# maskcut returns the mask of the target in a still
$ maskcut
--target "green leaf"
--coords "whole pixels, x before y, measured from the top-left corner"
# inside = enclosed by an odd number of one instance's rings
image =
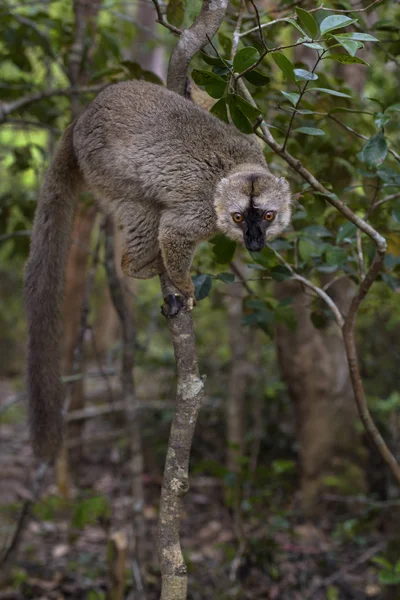
[[[230,94],[228,97],[228,104],[230,109],[232,104],[236,106],[245,116],[252,120],[255,120],[261,114],[261,110],[257,107],[254,106],[237,94]]]
[[[221,98],[223,97],[225,93],[226,85],[222,86],[220,82],[214,82],[205,86],[205,90],[208,94],[210,96],[215,99]]]
[[[380,571],[378,576],[379,578],[379,582],[384,585],[396,585],[400,583],[400,573],[396,573],[393,571]]]
[[[321,44],[314,42],[307,42],[302,45],[312,49],[323,51],[324,49],[324,48]]]
[[[223,235],[218,235],[211,239],[211,243],[213,244],[213,251],[214,257],[216,262],[221,264],[228,263],[232,260],[235,253],[236,247],[236,243],[229,239]]]
[[[277,473],[286,473],[288,472],[295,473],[296,469],[296,465],[295,461],[288,459],[277,459],[272,462],[272,466],[273,470]]]
[[[100,34],[103,39],[102,43],[106,46],[107,50],[110,50],[114,57],[120,62],[121,56],[121,50],[120,41],[117,35],[112,31],[104,29],[99,29]]]
[[[191,277],[193,281],[195,288],[195,296],[196,300],[200,301],[208,296],[211,290],[212,286],[212,279],[211,275],[207,274],[202,274]]]
[[[384,161],[388,153],[388,148],[386,140],[383,132],[380,131],[369,139],[362,151],[362,157],[363,161],[367,166],[372,167],[377,167],[381,165]]]
[[[73,526],[82,529],[88,524],[95,524],[98,518],[103,517],[109,517],[110,513],[110,507],[107,498],[103,496],[96,496],[81,500],[75,505],[75,509],[72,521]]]
[[[225,63],[231,64],[231,61],[227,60],[223,61],[220,57],[211,55],[208,54],[201,50],[200,55],[203,61],[210,65],[215,66],[225,67]]]
[[[14,52],[7,57],[18,67],[18,68],[27,73],[32,71],[32,67],[31,63],[29,59],[21,47],[18,52]]]
[[[347,26],[356,22],[357,22],[357,19],[353,19],[349,17],[342,15],[330,15],[324,19],[320,24],[320,29],[321,35],[325,34],[336,29]]]
[[[325,55],[324,59],[331,59],[343,64],[362,64],[368,66],[370,65],[363,60],[357,57],[351,56],[344,54],[330,54],[326,56]]]
[[[381,112],[374,114],[374,121],[376,125],[379,129],[384,127],[390,120],[390,117]]]
[[[308,92],[316,91],[326,93],[335,96],[340,97],[351,98],[353,97],[349,95],[339,91],[326,88],[316,88],[312,87],[314,88],[309,88],[305,91]]]
[[[232,102],[228,103],[231,119],[234,124],[242,133],[249,134],[253,133],[253,128],[249,120],[236,105]],[[229,96],[228,99],[229,102]]]
[[[293,19],[289,18],[286,18],[281,20],[290,24],[296,28],[307,40],[308,38],[308,36],[305,30]]]
[[[316,329],[321,329],[325,327],[327,323],[326,317],[323,313],[318,311],[315,311],[311,313],[310,318],[313,324]]]
[[[386,108],[385,112],[388,111],[392,111],[392,110],[396,111],[400,111],[400,103],[396,103]]]
[[[252,70],[245,74],[244,78],[252,84],[260,87],[265,85],[269,83],[270,82],[270,78],[260,72],[260,71],[256,70]]]
[[[259,60],[260,54],[256,48],[251,46],[248,46],[238,51],[235,56],[233,62],[233,67],[234,71],[240,73],[252,66]]]
[[[297,114],[304,115],[317,114],[316,111],[313,111],[309,109],[301,109],[289,107],[288,110],[292,112],[296,112]]]
[[[229,283],[233,283],[235,279],[235,275],[233,273],[229,272],[224,272],[215,276],[216,279],[221,281],[227,284]]]
[[[357,228],[353,223],[349,222],[346,223],[340,227],[336,238],[336,244],[340,244],[344,242],[348,242],[352,243],[354,239]]]
[[[185,11],[184,4],[182,0],[169,0],[168,5],[166,10],[166,14],[168,22],[176,27],[180,27],[183,23]]]
[[[293,130],[294,132],[301,133],[313,136],[322,136],[326,133],[322,130],[317,128],[307,127],[300,127]]]
[[[295,10],[300,22],[308,34],[313,38],[317,37],[318,33],[318,27],[317,23],[311,13],[308,12],[300,7],[296,7]]]
[[[286,267],[282,265],[279,265],[274,267],[270,270],[270,274],[272,278],[276,281],[280,282],[291,278],[292,276],[290,270]]]
[[[336,246],[328,245],[324,253],[325,255],[325,259],[328,265],[333,265],[342,266],[346,261],[347,255],[346,251],[342,248]]]
[[[197,85],[205,86],[207,92],[211,97],[215,98],[219,98],[224,95],[227,83],[223,78],[209,71],[201,70],[194,69],[191,74],[192,78]]]
[[[311,257],[319,252],[316,244],[311,241],[303,239],[300,239],[298,245],[298,250],[301,260],[307,263]]]
[[[371,97],[366,97],[371,101],[376,103],[382,108],[380,109],[384,110],[384,105],[380,99],[375,98]]]
[[[377,171],[377,174],[384,183],[393,184],[397,186],[400,186],[400,173],[395,170],[391,168],[385,167],[383,167]]]
[[[210,112],[223,121],[229,123],[229,122],[226,103],[224,98],[222,98],[216,102],[212,107],[210,111]]]
[[[320,225],[308,225],[302,229],[302,233],[315,237],[320,238],[328,237],[332,237],[332,233],[327,228]]]
[[[384,281],[392,291],[397,292],[398,292],[400,282],[399,279],[388,273],[382,273],[381,276],[382,281]]]
[[[371,562],[386,569],[390,570],[392,569],[392,565],[385,557],[381,556],[376,556],[372,558],[371,557]]]
[[[294,105],[292,106],[296,106],[300,96],[298,93],[289,93],[282,90],[281,91],[281,92],[284,96],[286,98]]]
[[[100,79],[107,77],[112,77],[113,75],[117,75],[122,73],[126,74],[126,72],[123,66],[117,67],[119,66],[116,66],[112,67],[107,67],[94,72],[91,76],[89,80],[90,82],[94,82]]]
[[[150,71],[144,70],[139,63],[129,60],[125,60],[120,63],[128,70],[130,78],[137,79],[142,79],[154,83],[163,85],[162,80],[154,73]]]
[[[295,76],[296,81],[303,80],[309,81],[318,79],[318,76],[314,73],[312,73],[304,69],[294,69],[293,72]]]
[[[379,42],[379,40],[373,36],[369,34],[363,33],[354,32],[350,32],[348,33],[344,33],[340,34],[340,37],[345,37],[352,40],[363,42]]]
[[[206,86],[204,85],[210,84],[214,82],[218,82],[226,86],[226,81],[221,77],[210,71],[195,69],[193,69],[191,74],[192,78],[197,85]]]
[[[355,56],[356,52],[361,48],[364,47],[362,43],[357,41],[346,39],[348,38],[342,38],[338,35],[339,36],[333,36],[339,43],[351,56]]]
[[[277,265],[277,260],[275,256],[267,246],[260,252],[252,252],[250,253],[253,260],[266,269],[270,269]]]
[[[400,223],[400,206],[397,206],[392,209],[392,216],[396,222]]]
[[[228,67],[222,66],[214,66],[216,65],[212,66],[212,72],[217,75],[222,77],[222,78],[226,79],[230,72]]]
[[[329,586],[327,589],[327,595],[326,600],[340,600],[339,591],[337,587],[335,586]]]
[[[288,81],[295,82],[295,77],[293,71],[294,67],[288,58],[283,54],[279,52],[274,52],[276,53],[272,53],[272,57],[277,66],[282,70],[286,77]]]

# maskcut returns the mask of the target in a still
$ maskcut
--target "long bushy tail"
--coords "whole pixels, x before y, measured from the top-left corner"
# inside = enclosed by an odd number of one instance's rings
[[[27,381],[28,403],[32,441],[35,454],[40,458],[51,459],[56,455],[62,440],[62,408],[64,396],[64,390],[61,380],[61,313],[64,285],[65,265],[69,247],[75,207],[82,181],[72,144],[73,124],[65,132],[60,142],[52,162],[46,174],[35,216],[31,243],[30,256],[25,269],[24,293],[28,330]]]

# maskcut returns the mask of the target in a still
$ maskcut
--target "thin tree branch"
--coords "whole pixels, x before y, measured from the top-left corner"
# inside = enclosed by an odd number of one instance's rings
[[[286,147],[290,134],[294,119],[297,113],[297,110],[304,95],[310,82],[308,79],[303,86],[300,92],[299,97],[294,108],[295,109],[292,114],[286,133],[282,149],[284,152]],[[313,67],[311,72],[314,73],[325,52],[324,50],[320,55],[317,51],[318,58]]]
[[[361,232],[358,228],[356,234],[357,250],[361,280],[365,277],[365,268],[363,252],[361,234]]]
[[[13,112],[17,111],[30,105],[41,101],[46,98],[50,98],[56,96],[71,96],[75,94],[97,93],[109,86],[109,82],[104,84],[90,85],[64,88],[52,90],[46,90],[25,96],[22,97],[12,102],[0,104],[0,123],[5,122],[5,117]]]
[[[4,575],[10,566],[11,566],[13,559],[17,552],[20,544],[22,540],[25,529],[30,520],[32,508],[39,496],[44,483],[45,477],[49,467],[49,463],[45,462],[42,462],[37,469],[30,487],[32,488],[31,497],[25,501],[21,510],[19,516],[12,538],[7,548],[0,558],[1,571]]]
[[[254,295],[254,293],[250,286],[248,284],[248,280],[246,279],[241,271],[240,267],[233,261],[230,262],[230,267],[233,273],[239,278],[239,282],[236,283],[241,283],[246,290],[250,295]]]
[[[336,321],[340,328],[342,328],[345,322],[345,320],[338,307],[329,295],[325,291],[314,284],[306,278],[296,273],[289,263],[287,263],[283,257],[279,253],[269,246],[269,247],[275,255],[281,264],[287,268],[290,272],[293,279],[297,280],[310,289],[323,300],[328,306],[331,310],[334,315]]]
[[[12,239],[16,237],[30,237],[32,233],[30,230],[19,230],[13,232],[9,234],[6,234],[0,235],[0,242],[9,241],[7,240]]]
[[[173,33],[176,35],[181,35],[182,31],[174,26],[167,22],[163,14],[160,6],[158,0],[152,0],[155,7],[155,9],[157,13],[157,22],[162,25],[168,29]]]
[[[235,28],[233,33],[231,53],[231,60],[233,60],[237,50],[240,39],[240,31],[242,24],[245,8],[245,0],[240,0],[240,4],[238,16]]]

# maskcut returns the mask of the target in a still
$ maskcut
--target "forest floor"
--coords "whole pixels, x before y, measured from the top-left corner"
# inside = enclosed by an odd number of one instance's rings
[[[379,584],[376,567],[370,560],[384,552],[386,544],[378,519],[372,518],[361,528],[366,510],[359,506],[347,514],[331,511],[328,517],[305,521],[297,507],[298,495],[295,485],[281,493],[265,494],[263,489],[253,489],[251,496],[243,499],[240,515],[231,506],[232,487],[226,477],[215,475],[215,465],[224,461],[224,438],[218,409],[204,411],[197,428],[193,451],[191,487],[186,499],[181,538],[189,573],[189,600],[249,599],[280,600],[383,600],[383,586]],[[85,424],[85,438],[104,437],[105,441],[85,446],[78,460],[74,462],[72,480],[65,491],[70,498],[62,498],[57,489],[53,468],[47,475],[38,501],[19,538],[19,548],[11,558],[8,571],[0,569],[0,599],[92,600],[105,598],[109,581],[107,566],[107,543],[112,533],[119,532],[130,540],[129,516],[131,504],[129,466],[124,439],[106,441],[111,431],[119,426],[109,416],[92,419]],[[30,498],[35,471],[22,403],[16,403],[0,413],[0,556],[9,547],[25,501]],[[162,477],[162,469],[171,417],[171,410],[155,415],[146,414],[143,424],[145,471],[143,478],[146,502],[144,511],[146,560],[144,578],[147,591],[146,600],[158,599],[160,580],[156,551],[157,516]],[[15,393],[11,383],[3,381],[0,385],[0,411]],[[138,598],[132,590],[131,562],[128,558],[126,566],[128,584],[124,598]]]

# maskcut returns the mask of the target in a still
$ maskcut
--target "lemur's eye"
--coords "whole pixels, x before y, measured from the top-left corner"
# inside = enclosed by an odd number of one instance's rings
[[[274,220],[276,214],[275,211],[266,211],[264,214],[264,219],[268,221],[270,221]]]
[[[233,213],[232,217],[235,223],[241,223],[243,221],[243,217],[241,213],[237,212],[235,213]]]

